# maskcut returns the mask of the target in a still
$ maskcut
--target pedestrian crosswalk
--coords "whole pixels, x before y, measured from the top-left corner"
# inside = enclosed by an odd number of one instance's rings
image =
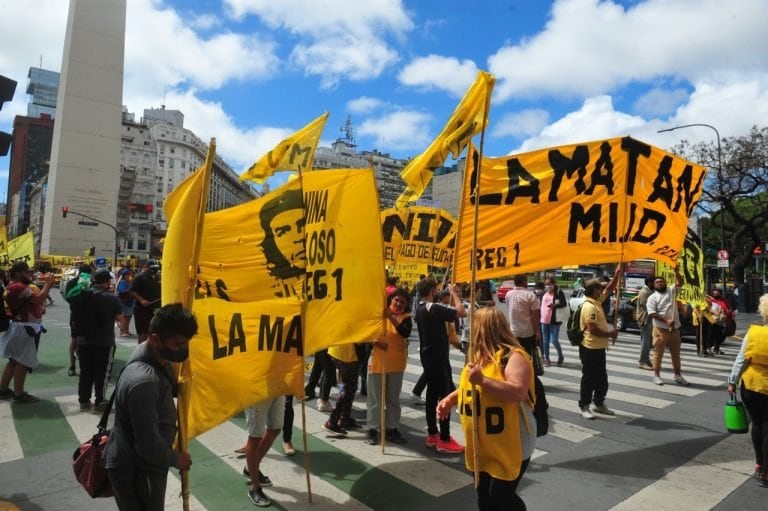
[[[370,446],[363,442],[365,430],[353,431],[345,438],[332,438],[320,427],[328,415],[317,411],[315,401],[303,404],[310,455],[305,461],[302,437],[302,404],[295,402],[296,416],[292,440],[298,452],[294,457],[284,457],[279,437],[261,467],[276,484],[266,491],[280,509],[307,509],[307,482],[312,489],[313,510],[419,509],[419,503],[433,502],[462,489],[471,492],[472,476],[465,470],[463,456],[441,455],[423,445],[425,433],[424,404],[417,404],[410,393],[421,372],[418,354],[412,347],[403,384],[401,430],[409,441],[403,445]],[[639,369],[636,336],[623,338],[608,351],[609,389],[606,404],[617,413],[614,417],[599,416],[598,420],[583,420],[577,405],[581,372],[577,349],[563,343],[565,365],[548,367],[542,379],[546,387],[551,421],[549,435],[539,440],[529,472],[547,466],[548,456],[565,448],[576,449],[604,435],[607,428],[626,425],[712,391],[722,392],[733,357],[697,359],[694,346],[683,346],[683,373],[692,386],[678,386],[672,381],[668,355],[664,358],[664,373],[668,383],[662,386],[653,384],[651,371]],[[98,415],[80,412],[75,393],[63,393],[35,405],[19,406],[0,400],[0,474],[24,458],[66,449],[71,450],[94,433]],[[246,441],[244,418],[236,417],[191,441],[190,449],[193,459],[190,509],[248,509],[247,482],[239,475],[246,463],[233,452]],[[750,458],[722,457],[732,443],[745,443],[745,437],[731,437],[716,444],[637,491],[614,502],[611,510],[664,509],[671,493],[684,498],[683,482],[699,477],[718,478],[727,489],[710,490],[696,500],[712,507],[749,477]],[[168,509],[181,508],[179,477],[169,477],[166,505]],[[365,397],[357,396],[352,414],[359,420],[365,420]],[[456,351],[450,355],[456,382],[465,356]],[[460,442],[465,441],[455,412],[452,416],[452,435]],[[27,427],[32,420],[50,425],[46,431]],[[306,460],[311,470],[308,482],[304,466]]]

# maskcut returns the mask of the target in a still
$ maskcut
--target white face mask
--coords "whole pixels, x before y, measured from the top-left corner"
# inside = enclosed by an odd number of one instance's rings
[[[545,285],[545,291],[548,292],[552,292],[554,289],[554,285]]]

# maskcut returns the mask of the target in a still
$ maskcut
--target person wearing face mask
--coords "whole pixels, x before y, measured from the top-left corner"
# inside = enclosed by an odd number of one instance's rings
[[[708,301],[710,305],[710,309],[715,320],[715,324],[711,325],[709,341],[712,349],[712,353],[717,354],[723,354],[720,348],[725,339],[725,330],[728,317],[733,314],[729,303],[724,298],[720,289],[716,288],[711,291],[711,297]]]
[[[676,286],[668,287],[664,276],[655,276],[654,281],[654,292],[648,298],[646,305],[648,315],[653,321],[653,345],[654,349],[653,360],[653,382],[657,385],[665,385],[660,374],[661,362],[665,349],[669,347],[674,374],[674,380],[679,385],[688,386],[689,384],[681,374],[681,362],[680,353],[681,349],[680,322],[679,313],[676,300],[677,290],[684,282],[676,267]]]
[[[115,421],[104,453],[104,461],[119,510],[163,510],[168,469],[174,467],[182,471],[190,468],[192,462],[190,454],[173,450],[177,430],[174,397],[176,385],[169,362],[183,362],[189,357],[189,340],[197,333],[198,325],[195,316],[178,304],[163,305],[150,321],[148,339],[135,348],[119,378],[115,390]]]
[[[543,345],[544,365],[548,367],[551,366],[549,350],[551,343],[555,348],[558,356],[557,365],[562,366],[564,362],[563,352],[559,342],[559,330],[562,322],[558,316],[558,309],[566,307],[567,303],[564,294],[555,283],[554,278],[548,277],[544,282],[544,293],[541,298],[541,326]]]
[[[135,301],[134,306],[134,322],[139,344],[148,338],[150,321],[155,310],[160,306],[161,292],[161,288],[159,274],[160,267],[156,260],[150,259],[145,263],[143,271],[134,277],[129,286],[128,292]]]

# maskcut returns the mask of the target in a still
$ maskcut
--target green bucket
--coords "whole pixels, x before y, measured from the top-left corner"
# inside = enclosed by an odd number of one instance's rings
[[[729,433],[735,433],[742,434],[748,432],[749,421],[747,415],[744,405],[733,396],[731,396],[724,409],[724,413],[726,428]]]

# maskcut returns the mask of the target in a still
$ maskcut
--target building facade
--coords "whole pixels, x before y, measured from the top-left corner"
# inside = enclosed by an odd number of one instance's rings
[[[53,71],[34,67],[30,67],[28,74],[28,81],[26,93],[31,96],[30,100],[27,106],[27,116],[38,118],[46,114],[52,118],[55,118],[56,106],[60,77],[60,73]]]

